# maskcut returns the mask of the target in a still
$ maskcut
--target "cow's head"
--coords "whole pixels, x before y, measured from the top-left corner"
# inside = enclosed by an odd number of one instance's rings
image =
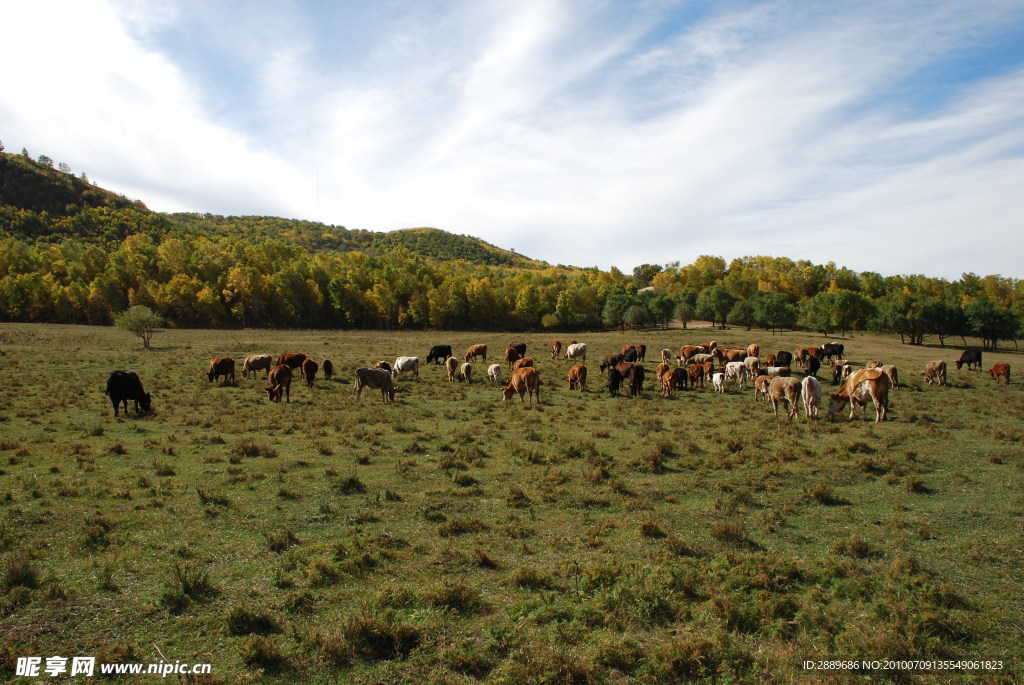
[[[269,386],[264,389],[268,394],[269,399],[275,402],[279,402],[282,394],[282,390],[280,386],[275,387],[273,386]]]
[[[954,362],[957,370],[960,370],[962,366],[963,362],[959,360]]]
[[[503,388],[503,401],[507,401],[511,399],[515,394],[515,390],[511,383],[509,385]]]
[[[850,399],[837,393],[832,395],[829,401],[828,410],[829,415],[833,415],[840,412],[847,404]]]
[[[211,383],[213,382],[215,375],[214,371],[212,370],[208,372],[208,378]]]
[[[142,412],[150,412],[152,409],[152,395],[148,393],[144,393],[138,401],[138,405]]]

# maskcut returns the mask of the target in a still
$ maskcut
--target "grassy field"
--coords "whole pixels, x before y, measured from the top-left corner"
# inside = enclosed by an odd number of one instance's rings
[[[850,360],[878,359],[899,365],[904,386],[892,394],[890,421],[784,419],[747,392],[684,391],[667,400],[650,380],[643,398],[609,397],[597,369],[600,358],[627,342],[646,343],[652,351],[716,339],[722,344],[760,343],[762,353],[823,342],[816,334],[704,330],[579,334],[590,347],[590,388],[583,395],[566,390],[566,364],[549,360],[547,335],[290,331],[163,331],[148,350],[115,329],[0,324],[0,361],[5,385],[0,431],[0,675],[12,679],[17,656],[97,656],[99,662],[210,662],[213,675],[188,682],[521,683],[666,683],[700,679],[748,682],[925,681],[934,676],[921,669],[810,672],[803,660],[1001,659],[1003,670],[942,672],[942,680],[1012,682],[1022,679],[1024,484],[1024,365],[1014,349],[985,355],[985,367],[1008,360],[1017,373],[1009,387],[953,366],[959,350],[904,346],[889,338],[857,335],[843,340]],[[425,356],[431,344],[489,343],[493,356],[520,339],[526,341],[544,380],[540,407],[500,401],[500,391],[488,382],[448,383],[441,366],[423,367],[420,380],[402,379],[394,405],[370,391],[359,404],[352,395],[352,369],[399,355]],[[211,385],[204,374],[210,357],[288,351],[334,361],[335,379],[293,384],[290,404],[270,404],[257,379]],[[150,416],[115,418],[103,390],[108,372],[121,367],[137,371],[155,402]],[[949,387],[925,387],[919,371],[931,359],[945,359],[951,368]]]

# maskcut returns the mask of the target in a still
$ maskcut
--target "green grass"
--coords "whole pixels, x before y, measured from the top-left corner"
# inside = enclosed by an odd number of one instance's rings
[[[115,329],[0,324],[0,362],[5,370],[5,401],[0,417],[0,673],[9,678],[18,656],[97,655],[112,661],[160,661],[154,645],[170,660],[213,663],[213,682],[654,683],[694,679],[800,683],[825,677],[801,669],[803,659],[1002,659],[995,682],[1021,679],[1024,560],[1024,385],[997,386],[987,375],[953,369],[958,350],[902,346],[897,340],[859,335],[843,340],[854,363],[877,358],[899,366],[903,387],[893,393],[889,423],[863,419],[786,420],[747,392],[682,391],[666,399],[651,379],[641,398],[608,397],[596,368],[603,356],[629,342],[647,344],[650,377],[660,350],[717,338],[720,344],[760,343],[763,353],[822,341],[812,334],[698,330],[574,335],[590,345],[588,392],[568,392],[565,363],[549,360],[549,335],[292,331],[163,331],[146,351]],[[404,354],[424,357],[432,344],[488,343],[493,357],[523,339],[544,380],[541,406],[504,401],[494,385],[449,383],[441,366],[422,367],[419,381],[403,376],[393,405],[369,391],[358,404],[352,394],[353,369]],[[262,381],[238,378],[236,386],[208,383],[208,358],[288,350],[335,362],[335,380],[293,384],[290,404],[268,402]],[[154,414],[116,418],[102,390],[110,370],[135,369],[154,398]],[[918,372],[932,358],[950,365],[949,388],[926,387]],[[925,680],[919,671],[874,673],[880,680]],[[985,357],[1021,367],[1021,356],[1012,349]],[[943,675],[967,683],[979,672]]]

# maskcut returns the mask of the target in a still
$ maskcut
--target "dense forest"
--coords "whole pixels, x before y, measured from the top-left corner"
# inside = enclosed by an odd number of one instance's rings
[[[272,217],[226,217],[207,214],[165,214],[98,187],[47,157],[4,153],[0,143],[0,321],[107,324],[132,305],[147,305],[173,327],[413,328],[503,330],[567,330],[658,325],[702,319],[730,325],[771,330],[799,328],[831,335],[866,329],[900,335],[905,343],[920,344],[929,335],[944,343],[947,337],[979,336],[990,346],[1020,337],[1024,323],[1024,283],[1018,279],[967,274],[955,281],[918,275],[888,276],[787,258],[752,256],[730,261],[703,254],[689,264],[639,265],[631,272],[548,265],[469,237],[426,228],[381,233]]]

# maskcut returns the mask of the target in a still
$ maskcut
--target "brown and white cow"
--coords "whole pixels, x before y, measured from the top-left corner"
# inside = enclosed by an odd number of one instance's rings
[[[587,348],[587,343],[582,343],[572,342],[566,349],[564,357],[566,362],[578,359],[584,363],[586,362]]]
[[[257,370],[266,370],[268,373],[273,364],[273,358],[268,354],[248,355],[244,360],[242,367],[242,377],[246,379],[251,372],[255,378]]]
[[[210,382],[214,382],[218,378],[223,376],[225,384],[230,380],[231,384],[235,382],[235,360],[229,357],[217,357],[210,360],[210,366],[207,374]]]
[[[290,403],[290,387],[293,375],[291,367],[284,364],[278,364],[271,368],[268,374],[267,379],[268,385],[265,389],[268,394],[269,399],[275,402],[280,402],[283,395],[286,399],[286,402]]]
[[[358,400],[361,400],[361,393],[364,388],[380,389],[383,402],[394,402],[395,392],[395,387],[392,375],[389,371],[382,369],[372,369],[363,367],[355,370],[355,378],[354,391]]]
[[[518,393],[522,402],[524,402],[524,395],[528,394],[531,404],[535,395],[538,405],[540,402],[540,396],[539,392],[540,382],[539,375],[536,369],[532,367],[522,367],[515,370],[507,385],[503,390],[503,400],[506,401],[512,398],[513,395]]]
[[[941,386],[946,385],[947,371],[946,363],[943,361],[932,361],[927,363],[922,374],[928,385],[936,383]]]
[[[560,356],[562,348],[562,343],[558,340],[554,340],[551,344],[550,350],[552,359],[556,359]]]
[[[469,362],[476,359],[477,355],[481,357],[486,363],[488,346],[485,344],[475,344],[468,348],[465,355],[465,361]]]
[[[856,407],[861,406],[864,413],[869,400],[873,403],[876,410],[876,423],[887,420],[888,406],[888,395],[891,385],[889,378],[881,369],[862,369],[852,373],[839,390],[829,401],[829,414],[833,415],[839,411],[849,402],[850,408],[850,419],[853,419]]]
[[[993,380],[995,380],[998,385],[1000,377],[1004,379],[1006,384],[1008,385],[1010,381],[1010,373],[1011,369],[1009,363],[996,363],[990,370],[990,374]]]
[[[570,391],[576,389],[584,393],[587,377],[587,368],[583,363],[578,363],[570,368],[568,374],[568,386]]]
[[[768,397],[768,391],[770,383],[773,377],[766,375],[760,375],[755,378],[754,385],[754,397],[755,401],[759,401],[760,399]]]

